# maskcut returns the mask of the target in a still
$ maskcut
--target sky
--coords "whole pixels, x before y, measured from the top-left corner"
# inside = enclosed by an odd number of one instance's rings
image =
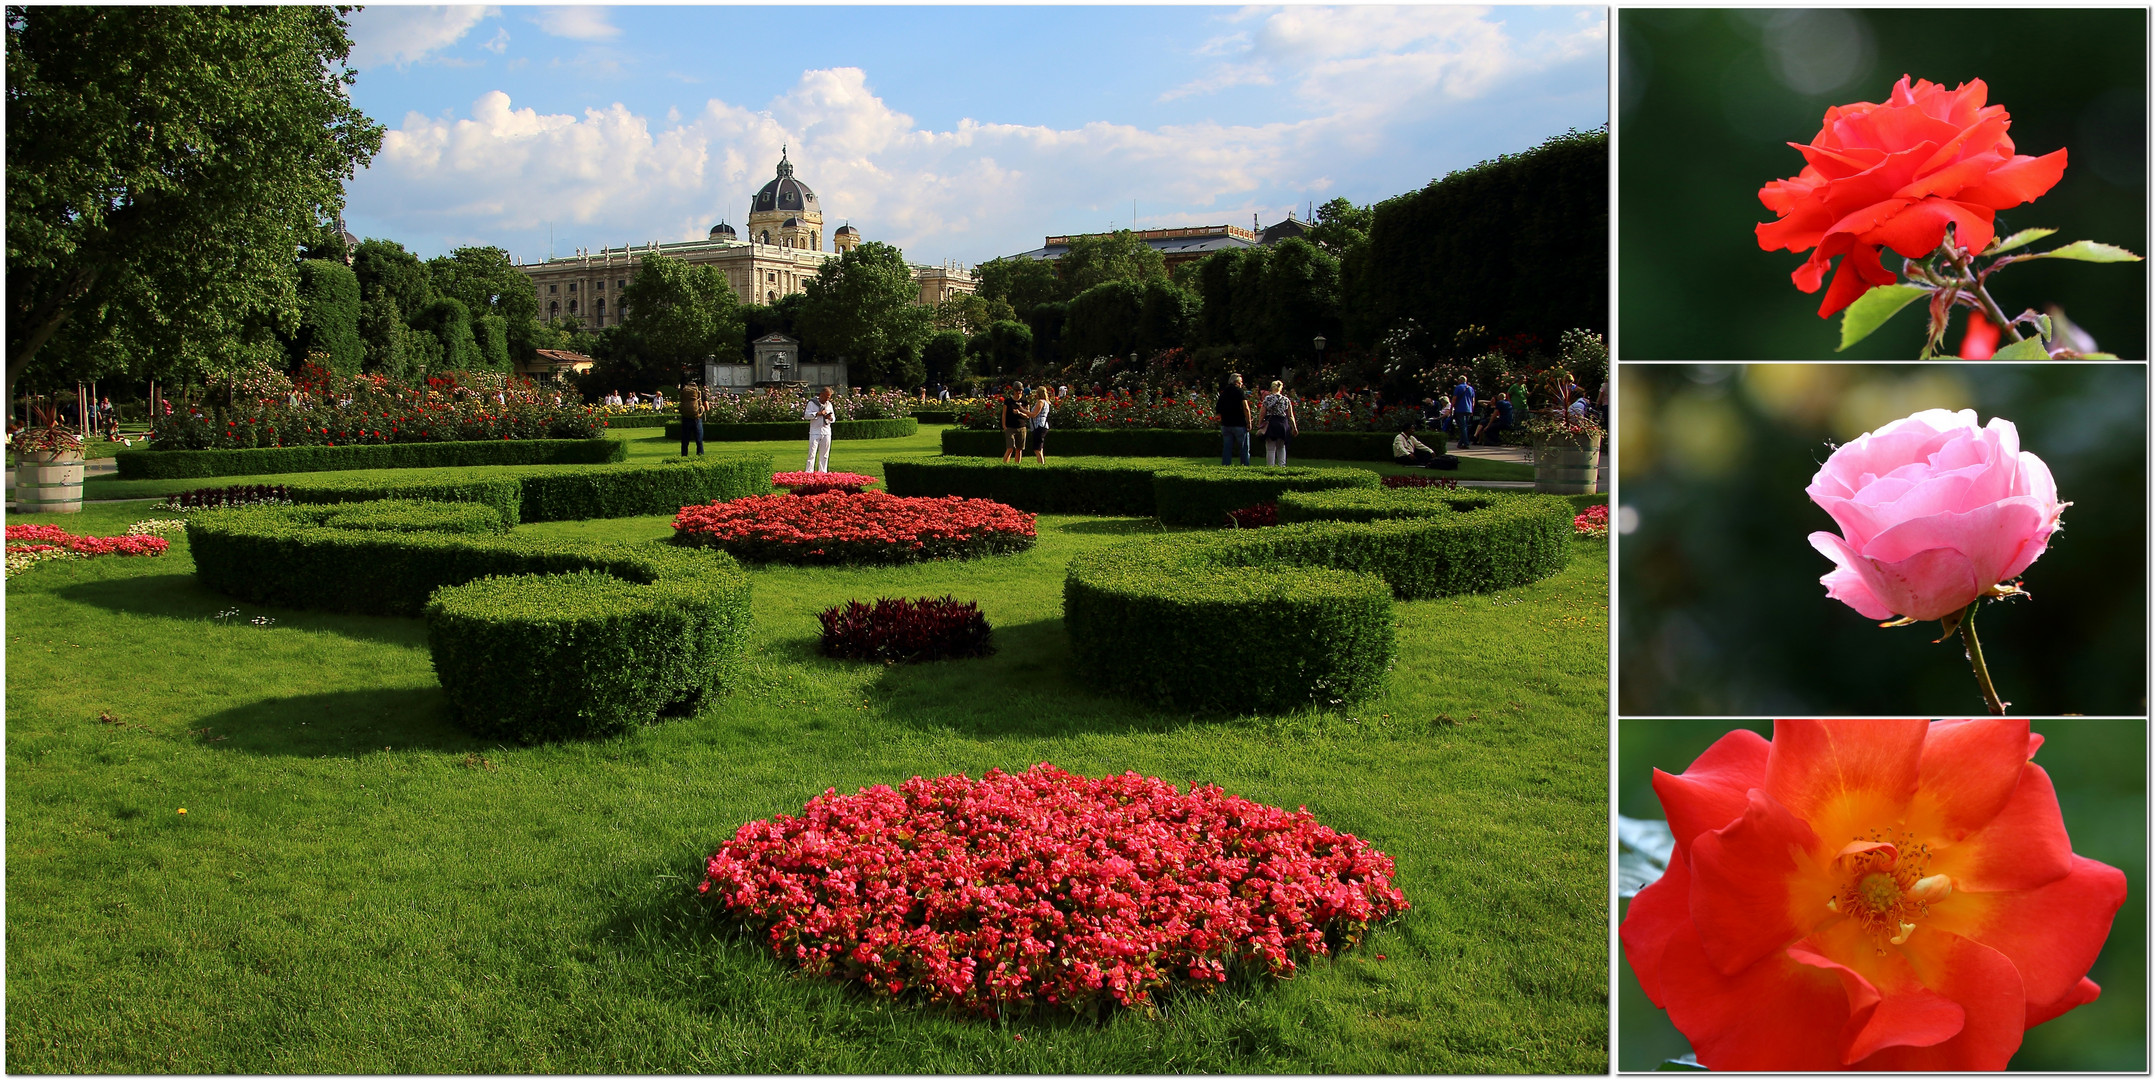
[[[752,195],[773,177],[782,148],[824,209],[826,239],[841,223],[901,248],[913,263],[968,265],[1040,247],[1044,236],[1121,228],[1269,224],[1338,196],[1363,205],[1419,188],[1450,171],[1608,121],[1608,21],[1605,7],[1001,7],[805,6],[435,7],[372,5],[351,16],[353,102],[387,129],[382,149],[347,187],[346,225],[356,236],[395,239],[425,258],[465,245],[495,245],[526,261],[603,247],[700,239],[720,220],[741,227]]]

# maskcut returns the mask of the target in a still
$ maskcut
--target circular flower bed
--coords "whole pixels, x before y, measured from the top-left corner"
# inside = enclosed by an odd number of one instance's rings
[[[804,495],[830,491],[840,491],[855,495],[869,486],[879,483],[878,478],[863,474],[836,472],[796,472],[775,473],[771,479],[774,486],[786,488],[794,495]]]
[[[850,563],[894,563],[943,558],[958,559],[1026,550],[1036,541],[1035,516],[986,499],[899,497],[877,492],[823,494],[757,496],[682,508],[674,522],[676,542],[690,545],[716,547],[747,561],[827,564]]]
[[[709,858],[701,889],[741,922],[762,932],[779,957],[815,974],[839,977],[892,997],[913,989],[922,999],[985,1015],[1032,1003],[1092,1011],[1108,1004],[1149,1010],[1154,992],[1175,984],[1217,985],[1236,972],[1288,977],[1300,959],[1355,945],[1373,924],[1409,907],[1391,881],[1392,860],[1355,837],[1319,825],[1306,810],[1286,811],[1195,784],[1185,792],[1166,781],[1133,773],[1088,780],[1043,763],[1019,775],[990,770],[979,782],[960,775],[868,788],[847,797],[828,789],[799,815],[749,822]]]

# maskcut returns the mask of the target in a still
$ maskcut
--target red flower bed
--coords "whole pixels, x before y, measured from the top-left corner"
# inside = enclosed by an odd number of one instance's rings
[[[1576,535],[1604,538],[1608,537],[1609,523],[1609,507],[1605,504],[1598,504],[1589,507],[1574,518]]]
[[[1399,475],[1389,475],[1382,478],[1382,485],[1387,488],[1424,488],[1457,489],[1459,483],[1455,478]]]
[[[871,605],[855,601],[825,610],[818,615],[823,628],[822,647],[826,655],[839,658],[871,660],[881,662],[919,662],[950,658],[986,656],[994,651],[989,641],[990,628],[975,602],[960,603],[948,595],[942,598],[922,597],[918,601],[884,598]]]
[[[1112,1004],[1149,1010],[1155,992],[1176,984],[1216,985],[1235,972],[1288,977],[1301,959],[1357,944],[1372,925],[1409,907],[1391,881],[1392,860],[1355,837],[1319,825],[1306,810],[1288,812],[1195,784],[1189,790],[1135,773],[1087,780],[1043,762],[1020,775],[991,770],[978,782],[961,775],[868,788],[844,797],[829,789],[799,815],[747,823],[708,860],[705,891],[733,917],[760,931],[778,956],[814,974],[836,976],[893,997],[913,988],[922,999],[988,1015],[1027,1003],[1091,1010]]]
[[[1008,553],[1028,549],[1036,539],[1034,516],[993,501],[952,496],[939,498],[899,497],[873,491],[853,495],[828,492],[798,496],[768,495],[682,508],[674,522],[676,543],[720,548],[744,560],[826,564],[845,563],[887,563]]]
[[[849,494],[857,494],[869,486],[879,483],[878,478],[863,474],[836,472],[797,472],[774,473],[772,480],[774,486],[786,488],[794,495],[804,495],[830,491],[842,491]]]
[[[1238,527],[1248,528],[1272,526],[1278,524],[1276,503],[1267,502],[1227,512],[1229,516]]]
[[[12,552],[55,548],[86,556],[111,554],[152,556],[164,553],[169,546],[169,540],[161,537],[142,535],[108,537],[76,536],[55,525],[32,524],[6,526],[7,551]]]

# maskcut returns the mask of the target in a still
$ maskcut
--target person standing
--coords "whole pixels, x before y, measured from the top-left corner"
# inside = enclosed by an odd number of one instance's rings
[[[1610,377],[1604,376],[1596,395],[1596,409],[1599,426],[1606,430],[1610,427],[1609,394]]]
[[[1476,403],[1475,389],[1469,381],[1469,373],[1461,372],[1458,383],[1453,389],[1453,407],[1460,449],[1470,448],[1472,444],[1473,420]]]
[[[1238,457],[1241,466],[1250,465],[1249,453],[1251,417],[1248,397],[1244,389],[1242,375],[1235,373],[1228,376],[1217,402],[1217,412],[1223,440],[1221,465],[1235,464]]]
[[[805,472],[829,472],[828,462],[832,437],[832,425],[835,419],[835,409],[832,403],[832,389],[827,386],[820,388],[818,396],[804,407],[803,415],[809,425],[809,448]]]
[[[680,388],[681,394],[679,406],[681,437],[681,456],[688,457],[688,445],[693,437],[698,457],[704,454],[703,418],[706,410],[706,401],[701,387],[684,368]]]
[[[1002,413],[1002,427],[1005,437],[1004,463],[1020,463],[1026,446],[1027,424],[1022,405],[1023,399],[1023,388],[1021,383],[1014,387],[1006,386],[1000,402]]]
[[[1264,425],[1267,465],[1286,465],[1288,445],[1298,432],[1293,402],[1284,392],[1284,383],[1275,379],[1270,385],[1272,391],[1263,398],[1262,411]]]
[[[1049,416],[1051,405],[1049,391],[1043,384],[1032,391],[1030,407],[1022,411],[1027,423],[1027,451],[1035,455],[1036,463],[1044,464],[1045,437],[1049,428]]]

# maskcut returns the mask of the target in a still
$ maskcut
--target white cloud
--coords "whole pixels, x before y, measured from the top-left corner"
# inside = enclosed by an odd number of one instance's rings
[[[711,100],[641,115],[618,103],[573,114],[541,114],[496,90],[479,98],[464,119],[409,114],[351,190],[354,215],[412,244],[498,243],[528,258],[542,254],[548,222],[559,239],[556,250],[700,238],[720,219],[743,227],[749,199],[772,175],[782,147],[819,198],[828,233],[848,220],[869,239],[895,243],[917,261],[980,260],[1037,246],[1043,233],[1127,224],[1136,198],[1139,226],[1269,222],[1336,193],[1368,198],[1408,189],[1449,168],[1524,146],[1553,131],[1503,129],[1514,102],[1539,100],[1560,75],[1594,123],[1606,56],[1604,12],[1522,39],[1482,10],[1351,9],[1324,14],[1303,8],[1245,13],[1232,32],[1207,45],[1228,65],[1207,78],[1275,82],[1310,107],[1297,116],[1250,123],[1203,121],[1147,127],[1101,120],[1068,127],[962,119],[947,126],[924,126],[878,94],[858,68],[805,70],[793,86],[761,104]],[[1492,128],[1468,149],[1407,155],[1429,170],[1395,179],[1401,139],[1423,139],[1455,113]],[[1471,110],[1437,110],[1431,104],[1485,97]],[[1365,193],[1381,170],[1385,187]]]
[[[587,41],[605,41],[615,39],[622,31],[610,22],[610,16],[605,8],[593,6],[563,6],[532,9],[530,19],[550,36]]]
[[[495,36],[481,46],[486,49],[497,54],[504,53],[511,39],[507,27],[498,27]]]
[[[384,65],[404,65],[426,59],[430,54],[460,41],[482,18],[499,14],[498,9],[481,6],[411,6],[369,5],[349,16],[350,34],[354,43],[350,61],[355,69]]]

